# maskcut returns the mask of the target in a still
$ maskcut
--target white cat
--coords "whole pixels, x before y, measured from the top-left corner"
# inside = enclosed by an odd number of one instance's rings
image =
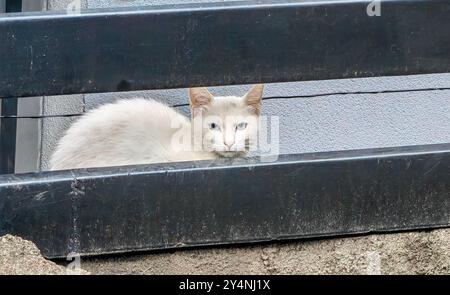
[[[219,157],[229,157],[244,156],[257,137],[263,85],[255,85],[245,96],[241,97],[230,96],[226,97],[213,97],[206,88],[191,88],[189,91],[192,120],[190,120],[173,109],[163,104],[152,100],[140,99],[121,100],[111,104],[104,105],[87,113],[71,126],[60,141],[50,161],[50,170],[57,170],[90,167],[99,167],[154,163],[215,159]]]

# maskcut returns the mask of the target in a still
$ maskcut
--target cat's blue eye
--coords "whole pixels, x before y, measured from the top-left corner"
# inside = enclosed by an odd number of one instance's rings
[[[247,127],[247,123],[246,122],[243,122],[239,123],[236,127],[237,130],[243,130]]]
[[[210,123],[209,126],[210,129],[213,130],[219,130],[219,128],[218,124],[214,123]]]

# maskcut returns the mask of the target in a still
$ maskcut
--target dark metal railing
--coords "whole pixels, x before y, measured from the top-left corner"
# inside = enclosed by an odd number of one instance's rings
[[[0,118],[0,174],[15,173],[16,144],[17,130],[17,120],[13,118],[7,120]],[[1,109],[0,116],[16,116],[18,104],[17,98],[0,99]],[[22,11],[22,0],[6,0],[5,5],[5,12],[8,13],[18,12]],[[8,59],[9,56],[0,51],[0,55],[2,59]]]

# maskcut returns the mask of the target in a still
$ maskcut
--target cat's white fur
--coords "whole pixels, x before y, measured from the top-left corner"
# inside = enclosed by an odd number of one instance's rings
[[[206,88],[190,88],[190,100],[192,120],[190,120],[173,109],[163,104],[152,100],[142,99],[121,100],[111,104],[104,105],[87,113],[70,127],[58,144],[50,162],[50,170],[56,170],[91,167],[99,167],[154,163],[215,159],[221,156],[243,156],[248,148],[248,142],[255,138],[258,131],[258,119],[260,111],[263,85],[256,85],[243,97],[230,96],[226,97],[213,97]]]

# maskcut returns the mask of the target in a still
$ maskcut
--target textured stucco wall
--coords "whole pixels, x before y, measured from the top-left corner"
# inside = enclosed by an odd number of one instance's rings
[[[282,243],[274,243],[263,245],[231,247],[218,247],[175,251],[171,253],[162,253],[127,255],[82,259],[81,268],[93,274],[161,274],[167,275],[180,274],[218,274],[222,275],[241,274],[331,274],[335,275],[344,274],[450,274],[450,229],[442,229],[428,232],[418,232],[375,235]]]
[[[428,91],[404,93],[353,95],[335,95],[310,99],[291,99],[271,100],[264,103],[263,114],[280,116],[280,153],[294,153],[393,146],[450,142],[450,91]],[[340,92],[396,90],[450,87],[450,74],[438,74],[403,77],[388,77],[273,84],[267,86],[264,96],[285,95],[301,95]],[[48,99],[44,106],[44,112],[74,112],[82,110],[84,101],[86,110],[117,99],[142,96],[168,102],[169,104],[186,103],[187,97],[185,89],[125,93],[79,95],[76,99]],[[61,134],[71,123],[73,119],[48,119],[44,125],[42,167],[47,168],[48,158]],[[187,1],[175,0],[84,0],[83,5],[90,8],[152,4],[185,3]],[[230,94],[243,95],[249,86],[213,87],[212,92],[216,94]],[[64,9],[70,0],[49,0],[49,9]],[[191,2],[215,2],[210,0],[192,0]],[[187,114],[188,110],[182,107],[183,112]]]
[[[255,245],[201,248],[186,250],[94,257],[80,259],[81,272],[73,268],[73,262],[57,261],[60,265],[44,259],[32,242],[8,235],[0,238],[0,274],[63,274],[67,271],[73,270],[72,274],[155,274],[160,275],[185,274],[218,274],[222,275],[241,274],[377,274],[450,274],[450,229],[442,229],[433,231],[389,234],[382,234],[357,237],[339,238]]]

